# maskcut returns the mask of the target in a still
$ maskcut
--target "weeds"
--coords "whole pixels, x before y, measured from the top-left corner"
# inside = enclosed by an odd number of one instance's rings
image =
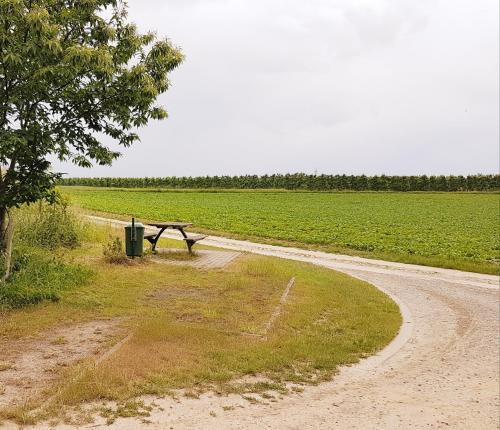
[[[131,400],[119,404],[115,407],[103,407],[100,412],[101,416],[106,419],[106,423],[109,425],[113,423],[117,418],[136,417],[149,417],[152,410],[152,406],[146,405],[143,401]]]
[[[6,309],[19,308],[24,306],[37,304],[43,301],[50,301],[55,302],[59,300],[61,292],[82,284],[88,279],[91,273],[89,269],[82,267],[65,263],[57,258],[48,256],[44,253],[33,249],[29,252],[25,251],[19,252],[18,257],[14,261],[15,270],[7,283],[0,288],[0,309]]]
[[[122,241],[119,237],[115,236],[116,237],[110,236],[109,240],[103,247],[103,253],[105,261],[112,264],[127,264],[129,260],[126,256],[123,250],[123,245]]]
[[[65,261],[64,254],[58,249],[73,249],[79,246],[85,228],[70,208],[67,199],[57,193],[55,199],[51,204],[44,202],[29,206],[24,206],[15,212],[15,222],[16,226],[12,267],[12,274],[8,281],[0,287],[0,309],[7,309],[18,308],[28,305],[33,305],[46,301],[57,302],[60,298],[60,293],[65,290],[84,283],[90,275],[91,271]]]
[[[16,239],[21,242],[30,246],[36,246],[52,250],[62,247],[67,248],[74,248],[80,245],[83,226],[76,216],[71,211],[67,198],[58,194],[53,204],[49,204],[44,202],[39,202],[38,204],[24,207],[15,214],[16,218]]]

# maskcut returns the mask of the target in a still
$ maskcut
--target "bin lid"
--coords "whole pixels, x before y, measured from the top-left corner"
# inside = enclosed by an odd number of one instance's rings
[[[134,225],[135,228],[144,228],[144,225],[143,224],[139,222],[135,222]],[[132,223],[130,223],[125,226],[128,228],[132,228]]]

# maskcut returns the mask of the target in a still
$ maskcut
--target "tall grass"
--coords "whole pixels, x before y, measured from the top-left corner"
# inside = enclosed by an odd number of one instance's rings
[[[21,248],[16,251],[13,275],[6,284],[0,286],[0,310],[6,310],[36,304],[46,301],[58,301],[61,292],[80,285],[86,281],[91,273],[88,269],[59,261],[55,256],[48,257],[45,253],[32,249]]]
[[[16,221],[16,240],[26,245],[53,250],[61,247],[66,248],[74,248],[80,245],[84,227],[75,214],[71,211],[67,198],[58,195],[54,203],[51,204],[43,202],[33,205],[24,207],[17,211],[15,215]]]
[[[59,196],[53,204],[43,203],[22,207],[15,212],[15,220],[16,224],[12,270],[12,275],[6,283],[0,285],[0,309],[4,310],[36,304],[46,300],[51,301],[59,301],[59,294],[64,290],[81,284],[91,275],[89,270],[66,261],[63,254],[65,249],[78,247],[81,242],[85,227],[71,211],[66,200]]]

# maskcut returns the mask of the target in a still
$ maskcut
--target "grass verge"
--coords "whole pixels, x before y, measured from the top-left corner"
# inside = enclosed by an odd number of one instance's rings
[[[207,390],[225,392],[286,391],[286,383],[314,384],[331,378],[340,365],[353,363],[385,346],[397,333],[401,320],[397,305],[373,286],[340,273],[306,264],[267,257],[244,255],[224,269],[200,270],[188,266],[160,265],[147,261],[131,265],[108,264],[102,254],[102,247],[113,230],[95,227],[81,247],[69,250],[60,259],[69,261],[93,274],[89,281],[71,289],[60,289],[58,301],[31,307],[6,311],[0,314],[0,334],[6,347],[15,340],[41,336],[57,327],[97,319],[112,319],[122,321],[121,326],[129,335],[129,340],[105,360],[98,362],[91,358],[72,364],[60,372],[58,379],[39,396],[0,412],[0,416],[26,423],[53,416],[61,416],[62,411],[96,400],[110,400],[126,406],[132,399],[145,394],[166,395],[177,389],[184,389],[195,394]],[[261,335],[291,277],[297,279],[278,319],[264,341]],[[267,382],[243,385],[233,382],[248,375],[264,377]],[[163,247],[175,242],[164,240]]]

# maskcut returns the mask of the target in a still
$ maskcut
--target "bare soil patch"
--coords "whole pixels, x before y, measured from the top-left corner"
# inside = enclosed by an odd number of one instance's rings
[[[67,327],[62,327],[41,334],[35,338],[4,342],[0,346],[1,353],[0,358],[0,407],[5,407],[15,401],[32,398],[43,391],[49,385],[56,380],[61,370],[87,357],[97,356],[106,349],[111,339],[117,332],[117,319],[113,320],[98,320]]]

